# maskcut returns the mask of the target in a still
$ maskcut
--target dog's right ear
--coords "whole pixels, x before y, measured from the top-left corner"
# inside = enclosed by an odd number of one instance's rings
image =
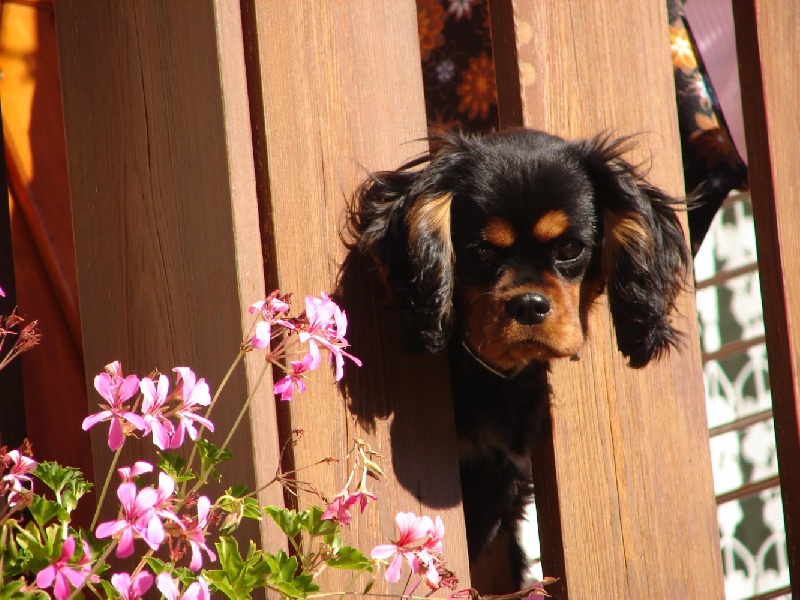
[[[595,194],[604,224],[603,259],[610,309],[613,318],[619,350],[630,359],[630,367],[641,368],[680,344],[681,334],[671,323],[671,315],[676,312],[677,296],[685,289],[691,272],[691,257],[676,211],[686,209],[687,201],[673,197],[649,183],[637,168],[621,158],[631,147],[631,138],[614,139],[602,134],[580,145],[584,163],[595,187]]]
[[[445,348],[450,331],[452,318],[453,273],[454,255],[450,231],[450,210],[453,197],[454,168],[460,152],[455,145],[446,140],[435,151],[408,163],[397,170],[372,174],[356,191],[351,202],[349,228],[353,242],[349,246],[372,258],[383,282],[390,289],[394,300],[405,315],[410,333],[422,350],[435,353]]]

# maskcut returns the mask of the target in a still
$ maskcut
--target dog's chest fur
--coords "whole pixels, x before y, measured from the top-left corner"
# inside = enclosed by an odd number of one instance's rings
[[[532,496],[531,461],[548,410],[549,388],[547,381],[547,363],[534,362],[513,377],[506,377],[485,367],[460,343],[451,342],[449,351],[455,419],[459,443],[461,479],[465,519],[470,525],[467,531],[470,560],[479,560],[481,552],[491,547],[495,539],[512,549],[508,560],[511,574],[524,570],[524,555],[515,542],[519,520]]]

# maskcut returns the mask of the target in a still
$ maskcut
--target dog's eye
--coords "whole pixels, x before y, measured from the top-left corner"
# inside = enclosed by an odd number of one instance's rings
[[[575,260],[581,256],[585,249],[585,245],[577,240],[567,240],[558,244],[556,248],[555,257],[556,261],[565,262]]]
[[[486,264],[492,262],[496,256],[496,248],[489,243],[484,241],[471,249],[472,257],[478,262]]]

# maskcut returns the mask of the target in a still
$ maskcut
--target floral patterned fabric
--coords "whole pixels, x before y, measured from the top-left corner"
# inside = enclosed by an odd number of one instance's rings
[[[419,33],[426,104],[429,123],[447,128],[459,128],[464,131],[487,132],[497,128],[497,96],[488,8],[486,0],[417,0]]]
[[[669,0],[670,40],[676,89],[679,126],[681,136],[683,164],[686,190],[690,192],[697,190],[699,206],[689,213],[690,233],[693,253],[697,253],[713,219],[723,201],[732,189],[744,190],[748,188],[747,169],[732,140],[717,99],[688,26],[680,0]]]
[[[427,112],[429,124],[471,132],[488,132],[498,128],[496,82],[493,62],[487,0],[417,0],[419,33]],[[677,0],[668,0],[670,21],[670,43],[672,48],[685,179],[687,191],[700,190],[698,194],[699,207],[689,213],[692,250],[696,253],[721,203],[731,189],[747,189],[747,170],[731,139],[713,90],[686,24],[681,2]]]

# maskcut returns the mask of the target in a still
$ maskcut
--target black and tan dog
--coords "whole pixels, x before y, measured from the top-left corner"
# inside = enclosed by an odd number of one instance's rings
[[[525,559],[517,540],[517,525],[532,491],[530,472],[533,446],[548,409],[548,361],[577,354],[587,335],[588,314],[599,294],[606,292],[620,350],[636,369],[644,366],[678,343],[679,335],[668,319],[687,275],[689,254],[675,209],[686,206],[650,184],[622,156],[630,147],[629,139],[613,140],[606,136],[572,142],[534,130],[516,130],[483,137],[446,134],[431,140],[431,152],[393,171],[373,174],[354,195],[351,216],[352,247],[373,259],[420,350],[435,353],[447,350],[450,360],[469,555],[474,568],[496,551],[507,557],[509,585],[520,585]],[[508,589],[480,589],[483,593],[512,591]]]

